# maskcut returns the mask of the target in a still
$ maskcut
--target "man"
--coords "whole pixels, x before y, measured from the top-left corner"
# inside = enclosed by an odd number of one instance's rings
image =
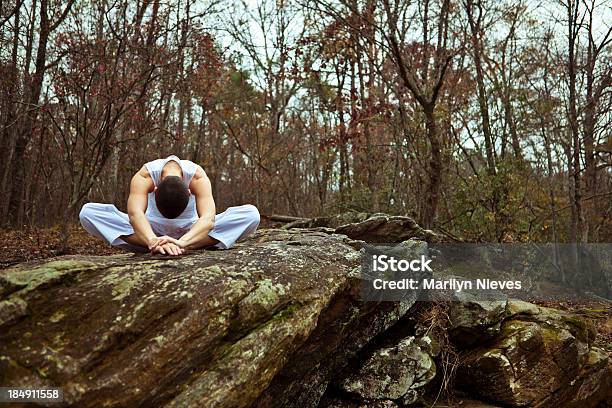
[[[80,213],[80,222],[88,232],[112,245],[136,252],[148,252],[175,256],[184,253],[185,249],[195,249],[209,247],[228,249],[239,239],[255,232],[260,220],[259,213],[256,207],[252,205],[230,207],[223,213],[215,215],[215,206],[210,181],[202,168],[193,162],[172,155],[164,159],[159,159],[147,163],[132,177],[127,207],[128,214],[121,212],[112,204],[89,203],[84,205]]]

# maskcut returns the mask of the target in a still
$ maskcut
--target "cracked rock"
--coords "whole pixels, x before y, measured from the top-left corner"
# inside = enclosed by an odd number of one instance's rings
[[[402,400],[405,405],[415,402],[419,395],[418,391],[435,377],[436,367],[432,357],[415,341],[415,337],[410,336],[401,340],[396,346],[378,349],[368,358],[364,362],[356,372],[347,376],[339,381],[340,388],[349,393],[358,395],[361,399],[386,400]]]
[[[611,398],[610,389],[611,368],[609,354],[603,350],[590,346],[594,338],[594,331],[580,319],[568,313],[540,307],[526,307],[526,302],[513,305],[510,317],[501,323],[499,334],[490,342],[465,353],[462,364],[459,368],[457,378],[462,388],[470,393],[507,406],[518,407],[527,406],[550,407],[589,407]],[[516,314],[518,305],[526,313]]]

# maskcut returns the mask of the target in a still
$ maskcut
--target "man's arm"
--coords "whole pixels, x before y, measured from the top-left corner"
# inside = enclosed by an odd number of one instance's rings
[[[158,253],[170,255],[180,255],[185,251],[173,242],[167,237],[157,237],[154,233],[145,215],[148,203],[148,193],[154,190],[154,183],[144,165],[133,177],[130,184],[130,194],[128,200],[128,214],[130,223],[134,230],[134,234],[127,236],[121,236],[122,239],[131,244],[141,246],[149,249],[153,253]]]
[[[153,191],[154,185],[153,181],[149,175],[145,165],[132,177],[130,185],[130,191],[128,199],[127,208],[129,220],[134,230],[134,234],[130,237],[137,242],[140,246],[148,247],[150,241],[156,238],[156,237],[145,215],[148,202],[148,193]]]
[[[181,237],[179,241],[182,248],[195,249],[216,244],[217,240],[208,236],[208,234],[213,228],[215,216],[215,205],[210,181],[202,168],[198,167],[189,187],[196,200],[196,208],[198,213],[199,219],[186,234]]]

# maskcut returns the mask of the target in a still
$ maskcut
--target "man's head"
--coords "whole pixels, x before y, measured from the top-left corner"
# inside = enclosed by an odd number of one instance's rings
[[[164,217],[172,219],[177,217],[184,211],[188,204],[190,192],[180,176],[167,176],[160,182],[155,191],[155,197],[157,208]]]

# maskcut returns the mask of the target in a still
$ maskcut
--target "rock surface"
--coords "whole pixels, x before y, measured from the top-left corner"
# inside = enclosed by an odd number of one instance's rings
[[[358,371],[347,376],[340,381],[340,387],[346,392],[356,394],[363,399],[386,400],[400,400],[405,404],[410,404],[415,402],[418,396],[418,390],[427,384],[435,377],[436,367],[432,357],[426,348],[412,336],[402,339],[395,347],[377,349],[363,364]]]
[[[450,325],[450,335],[454,343],[462,348],[493,339],[500,332],[502,320],[506,316],[508,303],[507,300],[482,300],[474,296],[467,292],[461,292],[456,295],[456,299],[452,302],[449,315]]]
[[[412,238],[421,239],[428,242],[439,242],[445,240],[442,236],[432,231],[421,228],[412,218],[405,216],[392,216],[382,213],[350,212],[346,212],[333,216],[299,220],[286,224],[282,229],[298,228],[319,229],[346,235],[352,239],[369,242],[388,243],[399,243]]]
[[[126,255],[99,257],[71,256],[44,262],[22,264],[0,271],[0,382],[3,386],[62,387],[66,406],[83,407],[111,406],[222,407],[402,407],[417,402],[447,368],[439,361],[441,341],[432,340],[408,322],[425,306],[409,296],[400,302],[363,302],[360,298],[360,240],[373,240],[405,221],[389,218],[387,226],[372,217],[345,229],[352,239],[331,228],[261,230],[255,237],[229,251],[196,251],[179,258],[143,255]],[[449,305],[449,338],[463,358],[458,377],[460,386],[471,395],[506,406],[593,406],[609,397],[611,367],[608,353],[592,346],[593,330],[571,315],[517,301],[486,302],[465,298]],[[410,241],[403,246],[420,249],[422,242]]]
[[[383,214],[374,214],[365,220],[346,224],[336,228],[335,232],[339,234],[344,234],[353,239],[376,243],[397,243],[415,238],[430,242],[439,242],[442,238],[432,231],[421,228],[412,218],[404,216],[390,216]]]
[[[302,219],[291,222],[282,227],[283,229],[292,228],[321,228],[321,227],[334,229],[342,225],[363,222],[372,216],[372,213],[362,212],[345,212],[333,216],[310,218],[312,219]]]
[[[351,291],[350,274],[358,265],[355,251],[340,240],[325,234],[301,234],[298,239],[275,240],[272,233],[260,242],[227,251],[204,251],[177,259],[145,256],[69,257],[37,265],[26,264],[3,271],[0,275],[2,302],[0,306],[0,384],[15,386],[62,386],[67,403],[76,406],[135,406],[141,404],[177,406],[247,406],[259,395],[315,329],[323,311],[333,303],[334,297]]]
[[[499,319],[498,335],[491,341],[490,332],[482,332],[480,337],[476,336],[473,343],[481,345],[465,353],[462,364],[458,370],[458,380],[464,389],[485,399],[508,406],[587,407],[612,398],[612,367],[608,353],[591,345],[595,336],[593,329],[571,314],[518,301],[508,301],[504,318]],[[487,328],[496,326],[488,323]],[[482,316],[492,316],[484,312]]]
[[[69,406],[132,406],[145,405],[231,407],[281,405],[282,400],[316,405],[334,371],[372,338],[397,321],[412,305],[406,302],[381,304],[359,302],[359,253],[345,243],[347,237],[318,233],[268,230],[230,251],[201,251],[179,258],[125,255],[105,257],[68,257],[36,264],[23,264],[0,272],[0,384],[15,386],[61,386]]]

